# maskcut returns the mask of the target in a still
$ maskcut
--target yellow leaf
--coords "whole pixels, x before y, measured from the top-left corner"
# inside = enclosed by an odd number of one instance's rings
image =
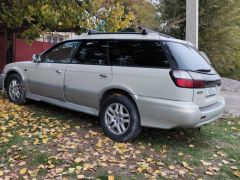
[[[108,180],[114,180],[115,179],[113,175],[109,175],[108,178]]]
[[[169,168],[170,170],[174,170],[175,168],[175,166],[174,165],[170,165]]]
[[[42,139],[43,144],[47,144],[48,142],[48,138],[46,137]]]
[[[184,167],[190,170],[193,170],[193,168],[191,168],[187,162],[183,161],[182,164]]]
[[[4,175],[4,171],[0,170],[0,177]]]
[[[235,176],[240,177],[240,171],[235,171],[234,174]]]
[[[23,168],[18,172],[22,175],[25,174],[27,172],[27,168]]]
[[[4,126],[2,126],[1,129],[2,131],[6,131],[8,129]]]
[[[39,139],[36,138],[34,142],[34,146],[35,145],[39,144]]]
[[[126,153],[124,152],[129,151],[127,149],[127,145],[123,143],[116,143],[114,146],[115,149],[121,154]]]

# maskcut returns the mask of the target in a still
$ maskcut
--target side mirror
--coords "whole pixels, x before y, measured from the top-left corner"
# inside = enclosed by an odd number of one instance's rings
[[[36,63],[40,63],[41,61],[40,55],[36,54],[33,54],[32,59],[32,61]]]
[[[205,52],[201,51],[200,52],[200,53],[210,65],[212,64],[208,56]]]

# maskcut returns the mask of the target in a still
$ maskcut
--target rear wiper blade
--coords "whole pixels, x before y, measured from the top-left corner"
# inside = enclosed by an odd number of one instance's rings
[[[197,70],[195,71],[197,72],[211,72],[211,69],[199,69]]]

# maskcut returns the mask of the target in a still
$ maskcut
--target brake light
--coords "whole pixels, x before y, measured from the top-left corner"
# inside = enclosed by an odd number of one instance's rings
[[[192,78],[188,72],[181,70],[172,70],[170,73],[172,79],[176,86],[180,87],[181,88],[196,88],[196,89],[200,88],[204,88],[205,86],[205,82],[202,80],[196,80]]]

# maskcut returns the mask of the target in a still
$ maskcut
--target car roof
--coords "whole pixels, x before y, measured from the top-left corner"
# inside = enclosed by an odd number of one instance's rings
[[[74,37],[76,38],[68,39],[69,40],[87,40],[92,39],[97,40],[95,39],[104,40],[115,40],[113,39],[120,40],[154,40],[169,41],[181,43],[186,44],[193,46],[191,43],[183,40],[177,39],[174,38],[166,35],[163,35],[159,33],[153,33],[151,32],[146,34],[138,33],[93,33],[95,34],[84,33],[81,35]]]

